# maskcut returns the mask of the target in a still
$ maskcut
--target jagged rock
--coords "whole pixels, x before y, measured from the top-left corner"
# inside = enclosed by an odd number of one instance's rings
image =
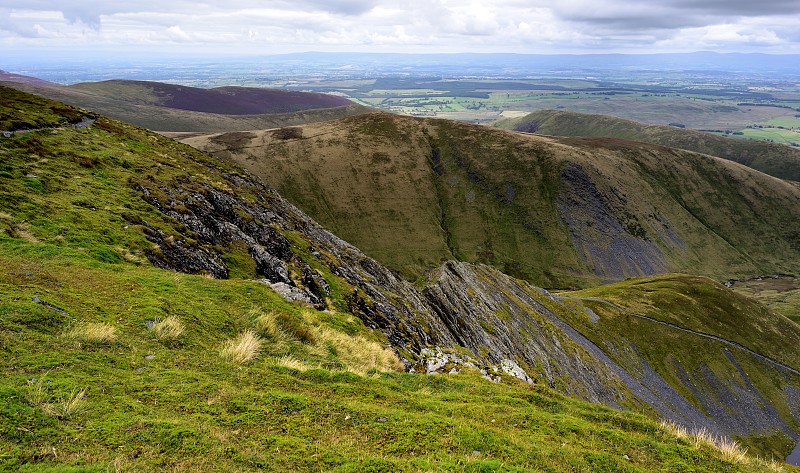
[[[487,353],[488,364],[506,367],[501,370],[526,381],[540,380],[554,387],[559,380],[566,385],[568,393],[611,405],[618,405],[623,395],[616,386],[621,385],[619,377],[602,364],[594,362],[585,350],[553,323],[559,318],[532,296],[538,292],[526,283],[512,279],[488,266],[454,262],[448,262],[433,273],[433,282],[423,287],[423,292],[454,340],[477,356],[483,351]]]
[[[427,374],[450,372],[454,370],[459,371],[455,366],[459,366],[473,368],[477,367],[477,362],[474,358],[464,355],[445,351],[439,346],[434,348],[425,348],[420,352],[421,360]]]
[[[249,247],[250,254],[256,264],[257,272],[262,275],[266,276],[267,279],[272,282],[279,282],[288,285],[292,284],[289,274],[288,265],[283,261],[266,251],[265,247],[255,244]]]
[[[159,250],[147,252],[147,257],[155,267],[194,274],[205,273],[219,279],[228,279],[228,271],[221,259],[217,254],[200,247],[189,244],[186,240],[166,236],[162,230],[151,227],[143,222],[147,234],[150,240],[158,246]]]
[[[286,299],[292,301],[298,301],[311,304],[315,302],[312,295],[305,291],[296,287],[291,286],[283,282],[278,282],[272,283],[267,279],[263,279],[257,281],[268,285],[280,295]]]
[[[512,360],[508,359],[502,359],[500,365],[502,370],[508,374],[515,377],[523,380],[532,385],[533,381],[528,375],[517,363]]]
[[[304,267],[302,271],[303,275],[302,282],[307,291],[314,295],[318,301],[323,301],[330,291],[330,287],[324,277],[310,268]]]
[[[197,244],[189,244],[189,238],[169,238],[141,221],[149,238],[161,249],[149,256],[156,266],[187,272],[205,272],[218,277],[227,277],[227,270],[216,250],[237,241],[244,242],[265,282],[286,298],[318,305],[331,289],[326,280],[296,255],[282,231],[290,231],[302,236],[310,246],[302,249],[354,288],[346,300],[349,310],[368,326],[383,332],[410,372],[454,373],[466,368],[478,369],[488,380],[499,381],[504,373],[531,383],[543,383],[566,394],[616,407],[645,405],[652,412],[686,426],[701,428],[720,434],[748,434],[774,427],[795,435],[771,410],[749,409],[744,414],[754,417],[740,422],[744,430],[735,430],[725,415],[719,424],[680,394],[630,346],[597,346],[558,316],[556,312],[573,310],[553,294],[509,277],[488,266],[449,262],[430,273],[428,283],[420,290],[320,226],[260,182],[244,173],[224,177],[249,193],[247,201],[204,184],[176,182],[156,189],[146,179],[133,184],[146,201],[184,225]],[[722,382],[709,376],[721,404],[714,406],[716,416],[746,394],[739,389],[726,394]],[[604,225],[621,225],[611,204],[591,201],[589,207],[602,210]],[[648,251],[652,242],[646,234],[637,244],[626,241],[626,249]],[[585,312],[593,323],[600,320],[589,311]],[[571,177],[580,184],[582,176],[579,172]],[[744,397],[760,403],[760,396]],[[787,395],[798,397],[795,391],[787,390]],[[695,382],[689,375],[683,384]],[[695,394],[704,403],[702,391]],[[658,256],[651,262],[657,266]]]

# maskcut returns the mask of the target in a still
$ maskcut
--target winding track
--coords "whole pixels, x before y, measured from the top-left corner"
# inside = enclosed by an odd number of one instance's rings
[[[81,122],[80,122],[66,126],[56,127],[46,127],[31,129],[16,130],[12,131],[0,130],[0,135],[7,137],[11,137],[12,135],[43,131],[48,130],[54,130],[70,128],[76,129],[80,129],[87,128],[95,122],[96,120],[88,117],[84,117]]]
[[[601,298],[586,298],[570,296],[559,296],[562,299],[585,300],[599,302],[607,305],[624,314],[641,319],[646,320],[688,333],[698,336],[713,340],[738,349],[750,354],[759,359],[796,375],[800,376],[800,371],[784,364],[774,359],[753,350],[737,342],[731,341],[715,335],[688,329],[672,323],[660,320],[644,315],[631,312],[611,302]]]

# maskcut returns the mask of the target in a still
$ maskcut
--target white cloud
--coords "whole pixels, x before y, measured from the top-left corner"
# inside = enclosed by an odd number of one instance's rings
[[[784,52],[796,51],[800,44],[800,3],[796,0],[777,0],[755,4],[750,0],[660,0],[646,3],[632,0],[576,0],[556,2],[540,0],[407,0],[400,2],[385,0],[229,0],[222,2],[175,0],[170,2],[149,0],[83,0],[76,2],[45,0],[0,0],[0,47],[57,48],[69,41],[108,47],[122,46],[152,48],[163,42],[163,48],[204,51],[208,44],[237,52],[262,51],[265,47],[277,52],[302,50],[377,51],[465,51],[564,52],[662,49],[671,51],[705,49]]]

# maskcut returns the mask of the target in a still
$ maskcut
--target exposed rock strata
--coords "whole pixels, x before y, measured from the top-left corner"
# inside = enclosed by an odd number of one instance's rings
[[[798,434],[778,412],[752,387],[727,386],[725,381],[698,373],[686,373],[681,382],[701,401],[699,406],[689,401],[624,340],[609,341],[600,347],[565,321],[563,315],[577,309],[581,317],[597,319],[598,315],[574,308],[548,292],[509,277],[488,266],[449,262],[430,274],[426,285],[419,289],[321,227],[262,183],[244,174],[225,176],[230,182],[247,192],[247,199],[204,184],[178,181],[158,186],[144,178],[132,184],[146,201],[183,225],[186,230],[179,238],[151,230],[147,235],[160,248],[149,256],[156,266],[187,272],[204,272],[223,279],[229,273],[216,249],[243,242],[262,280],[291,300],[307,301],[321,308],[329,289],[327,281],[301,258],[285,235],[291,232],[300,235],[311,246],[305,250],[354,288],[348,299],[349,309],[368,326],[380,330],[405,361],[407,369],[422,372],[454,373],[465,367],[478,369],[493,381],[502,373],[533,383],[545,383],[558,391],[615,407],[632,408],[639,407],[688,426],[703,427],[722,434],[745,435],[782,431],[795,438]],[[724,411],[738,409],[742,399],[757,403],[759,407],[742,411],[745,418],[735,422]],[[786,383],[786,398],[795,397],[800,381],[785,373],[779,375]],[[656,271],[658,257],[649,263]]]

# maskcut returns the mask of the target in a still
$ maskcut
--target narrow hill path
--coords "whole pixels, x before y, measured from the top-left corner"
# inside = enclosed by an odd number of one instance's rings
[[[23,134],[27,133],[43,131],[48,130],[54,130],[70,128],[77,129],[87,128],[95,122],[96,120],[88,117],[84,117],[82,121],[77,123],[72,124],[67,126],[55,127],[46,127],[30,129],[15,130],[13,131],[0,130],[0,135],[6,137],[10,137],[15,134]]]
[[[738,349],[748,353],[759,359],[796,375],[800,376],[800,371],[784,364],[772,358],[757,352],[737,342],[725,339],[716,335],[693,330],[668,322],[660,320],[644,315],[631,312],[605,299],[592,297],[588,298],[569,296],[561,296],[558,298],[567,299],[593,301],[603,303],[624,314],[641,319],[646,320],[678,330],[698,336],[713,340]]]

